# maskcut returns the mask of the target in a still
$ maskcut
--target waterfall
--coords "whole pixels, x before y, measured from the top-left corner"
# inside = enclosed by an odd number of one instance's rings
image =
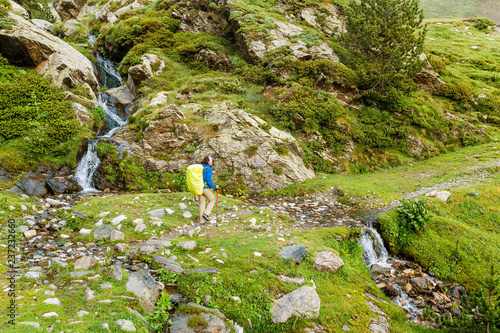
[[[363,258],[368,268],[375,264],[388,268],[392,268],[392,264],[388,263],[389,255],[387,250],[384,245],[382,238],[378,231],[373,227],[372,222],[367,221],[365,225],[366,229],[362,234],[360,240],[360,244],[363,249]],[[394,287],[398,292],[400,294],[391,301],[402,308],[416,320],[416,313],[421,313],[422,309],[417,308],[411,301],[406,292],[396,283],[393,283]],[[401,262],[403,261],[393,258],[390,259],[394,262]]]
[[[82,192],[99,191],[93,187],[93,176],[100,164],[96,151],[96,147],[99,140],[89,140],[87,152],[80,161],[75,172],[78,183],[82,188]],[[107,131],[100,137],[105,138],[110,138],[128,121],[122,118],[118,113],[109,95],[99,91],[98,100],[99,107],[104,110],[105,116],[105,126],[102,128]],[[98,63],[94,65],[94,70],[101,86],[109,88],[119,87],[123,81],[113,62],[105,58],[97,52],[94,52]],[[89,34],[88,39],[89,43],[93,46],[96,40],[95,35]]]
[[[93,176],[99,165],[100,161],[97,155],[96,147],[98,140],[89,140],[88,148],[87,152],[80,161],[75,172],[75,175],[78,181],[78,183],[82,188],[82,192],[88,192],[97,191],[93,186]]]

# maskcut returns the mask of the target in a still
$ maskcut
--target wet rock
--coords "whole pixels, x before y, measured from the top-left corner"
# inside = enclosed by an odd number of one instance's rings
[[[47,177],[47,175],[37,173],[33,172],[29,172],[24,174],[14,187],[15,189],[10,189],[18,194],[20,191],[30,196],[45,196],[49,194],[48,190],[45,185]]]
[[[152,255],[151,257],[153,260],[155,262],[164,269],[168,271],[171,271],[177,273],[183,273],[184,269],[177,263],[164,257],[156,255]]]
[[[134,102],[135,97],[132,94],[127,86],[124,85],[119,87],[110,89],[105,92],[106,94],[110,96],[110,101],[115,107],[118,112],[122,117],[126,117],[129,115],[132,108],[135,105]]]
[[[319,271],[326,271],[334,273],[339,269],[344,266],[343,260],[337,255],[331,252],[322,251],[317,254],[313,268]]]
[[[291,317],[304,317],[310,319],[318,318],[321,303],[320,299],[315,289],[311,287],[304,286],[284,296],[276,301],[270,311],[273,317],[273,323],[279,323],[286,322]]]
[[[419,293],[427,292],[428,290],[428,281],[426,278],[420,277],[416,277],[409,280],[413,288]]]
[[[141,305],[144,310],[149,313],[153,310],[157,301],[159,297],[159,290],[154,280],[148,270],[142,270],[135,272],[131,272],[126,285],[127,291],[133,292],[136,297],[138,298]]]
[[[307,250],[305,247],[293,245],[294,246],[288,246],[283,248],[280,253],[279,256],[280,258],[289,259],[293,259],[299,265],[302,261],[307,255]]]

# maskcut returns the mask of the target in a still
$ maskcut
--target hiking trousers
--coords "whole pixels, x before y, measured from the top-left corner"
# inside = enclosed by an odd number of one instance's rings
[[[203,218],[203,214],[206,214],[210,216],[212,210],[215,203],[215,201],[214,196],[209,188],[207,188],[203,190],[203,194],[199,196],[200,219],[200,223],[204,223],[205,219]],[[207,198],[209,202],[207,207],[205,209],[205,197]]]

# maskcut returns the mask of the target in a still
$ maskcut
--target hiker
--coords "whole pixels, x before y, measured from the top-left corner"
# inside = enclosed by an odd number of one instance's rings
[[[219,186],[214,184],[212,181],[212,165],[213,161],[210,156],[206,156],[201,163],[203,167],[203,193],[199,196],[200,218],[200,224],[204,224],[210,220],[210,214],[215,202],[214,196],[212,193],[211,188],[218,190]],[[205,210],[205,196],[209,202]]]

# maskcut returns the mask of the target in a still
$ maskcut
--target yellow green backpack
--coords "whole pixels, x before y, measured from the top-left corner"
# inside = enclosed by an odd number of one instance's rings
[[[189,166],[186,170],[186,180],[189,191],[194,195],[198,196],[202,194],[204,186],[203,179],[203,172],[205,168],[200,164],[194,164]]]

